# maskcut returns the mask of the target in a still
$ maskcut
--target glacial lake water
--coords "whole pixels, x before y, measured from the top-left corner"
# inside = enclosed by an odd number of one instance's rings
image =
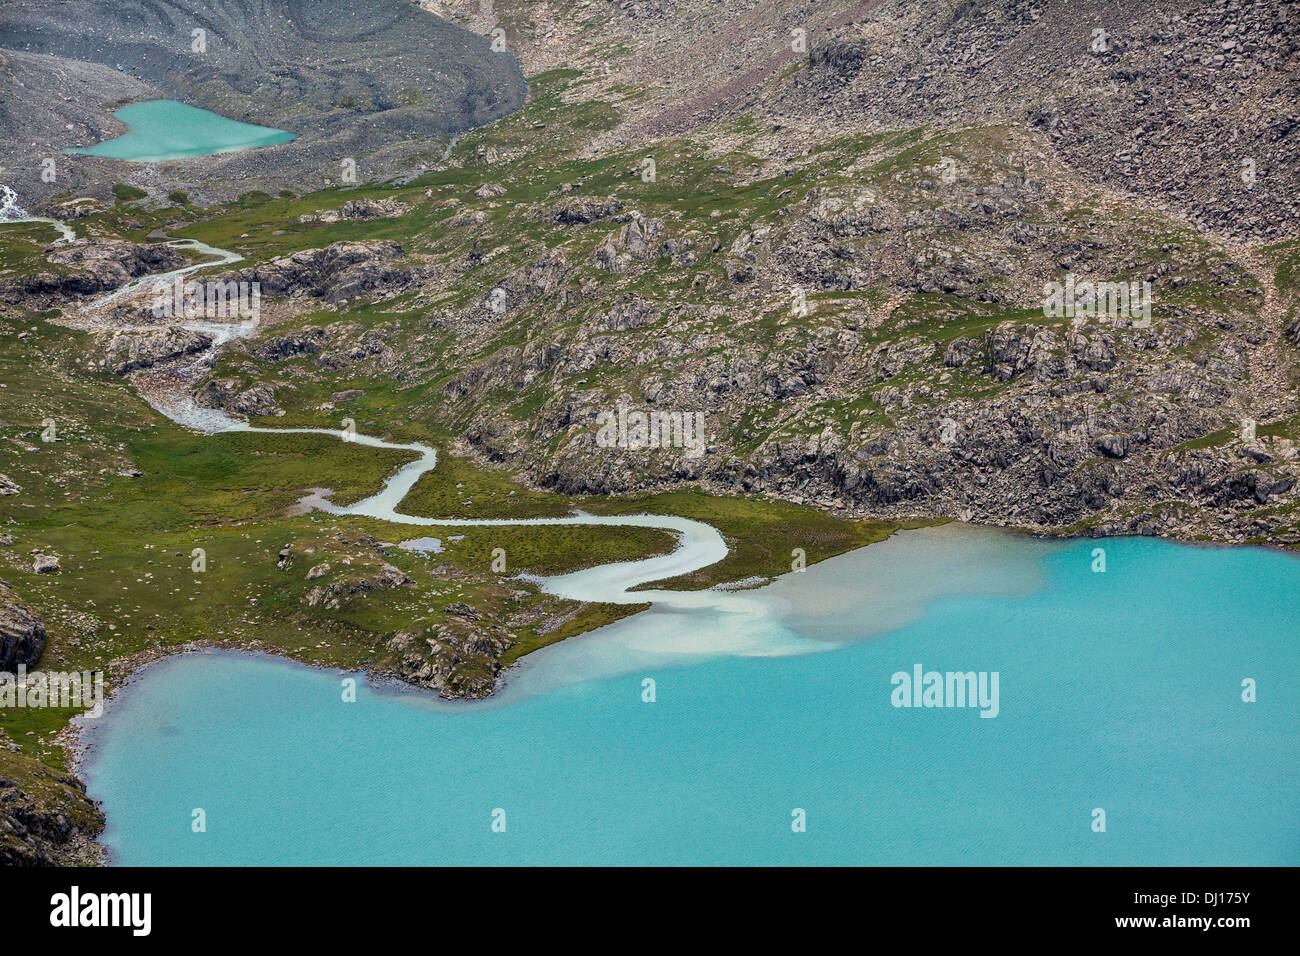
[[[109,817],[105,841],[120,864],[866,864],[1295,865],[1300,863],[1300,559],[1260,549],[1192,548],[1153,539],[1047,542],[952,526],[902,534],[719,603],[657,607],[530,656],[491,702],[456,705],[359,681],[357,702],[343,703],[340,675],[264,656],[224,653],[177,656],[149,666],[89,726],[85,779]],[[892,675],[923,670],[998,672],[998,715],[984,719],[977,708],[894,707]],[[806,833],[792,830],[793,810],[806,811]],[[1105,549],[1106,572],[1093,572],[1095,547]],[[1256,702],[1241,699],[1246,678],[1256,681]],[[644,678],[655,680],[655,702],[643,702]],[[196,808],[205,811],[206,833],[191,829]],[[1105,810],[1105,833],[1093,830],[1096,809]],[[495,810],[504,810],[505,832],[493,832]]]
[[[297,138],[293,133],[232,120],[210,111],[172,100],[157,100],[128,105],[114,111],[113,116],[129,128],[126,134],[85,149],[69,149],[65,152],[141,162],[153,162],[200,156],[285,143]]]

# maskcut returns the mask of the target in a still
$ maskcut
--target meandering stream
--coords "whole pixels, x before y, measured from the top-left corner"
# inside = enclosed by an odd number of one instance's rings
[[[613,563],[567,574],[535,579],[543,591],[572,600],[613,603],[663,603],[676,607],[726,606],[738,611],[746,606],[745,598],[729,592],[630,591],[640,585],[694,571],[722,560],[729,553],[725,540],[715,528],[696,520],[664,515],[598,516],[579,512],[568,517],[521,519],[470,519],[415,516],[399,512],[398,507],[422,476],[437,466],[437,450],[423,444],[393,442],[350,430],[322,428],[270,428],[250,425],[220,410],[196,405],[187,387],[204,367],[209,367],[226,343],[256,333],[252,323],[188,322],[182,323],[185,329],[205,332],[213,337],[212,345],[168,380],[175,387],[149,393],[149,401],[157,410],[183,426],[211,434],[222,432],[256,432],[276,434],[322,434],[374,448],[411,452],[419,456],[387,478],[377,493],[350,506],[337,506],[317,492],[304,499],[305,504],[332,515],[369,517],[396,524],[448,527],[537,526],[596,526],[656,528],[675,534],[678,544],[672,553],[635,561]],[[90,313],[205,269],[242,261],[242,255],[191,239],[167,240],[169,247],[192,250],[213,258],[162,273],[136,278],[116,290],[94,299],[84,307]]]
[[[340,697],[339,675],[248,654],[185,655],[153,664],[88,727],[87,790],[105,806],[112,860],[126,864],[674,864],[1295,865],[1300,860],[1295,793],[1300,792],[1300,660],[1293,635],[1300,580],[1295,557],[1256,549],[1201,549],[1148,539],[1108,539],[1109,573],[1095,573],[1092,541],[1043,542],[960,526],[906,532],[747,592],[629,591],[639,585],[706,566],[728,554],[722,535],[705,523],[669,516],[474,520],[406,515],[398,508],[415,483],[438,464],[434,448],[332,429],[256,427],[194,404],[183,373],[169,393],[148,396],[167,417],[203,432],[315,433],[415,455],[367,499],[341,507],[320,493],[306,500],[325,513],[422,526],[597,525],[658,527],[676,534],[679,547],[668,555],[539,579],[547,592],[586,601],[653,602],[649,610],[527,656],[497,699],[467,707],[360,683],[355,703]],[[997,720],[969,706],[898,706],[892,680],[921,666],[1001,675]],[[236,260],[231,252],[193,245],[218,260],[150,277],[91,305],[101,307],[160,281]],[[191,323],[215,336],[211,348],[183,368],[194,375],[247,326]],[[206,832],[192,829],[195,807],[205,811]],[[792,830],[792,815],[806,814],[807,831]],[[1247,678],[1260,696],[1242,696]]]
[[[169,239],[164,242],[169,248],[192,251],[214,258],[209,261],[196,263],[161,273],[142,276],[133,279],[117,289],[96,298],[83,307],[90,311],[96,311],[116,302],[123,301],[159,286],[167,287],[177,279],[201,270],[241,262],[244,258],[241,254],[214,247],[195,239]],[[220,343],[214,342],[214,348],[236,337],[241,329],[250,335],[253,327],[231,324],[230,333],[223,338]],[[213,326],[220,326],[226,323],[192,323],[184,327],[211,331]]]

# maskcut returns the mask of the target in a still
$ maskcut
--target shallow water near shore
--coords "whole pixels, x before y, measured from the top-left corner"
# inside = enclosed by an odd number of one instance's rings
[[[216,113],[173,100],[155,100],[123,106],[112,114],[129,129],[123,135],[88,148],[69,149],[65,152],[140,162],[155,162],[202,156],[285,143],[298,138],[294,133],[233,120]]]
[[[263,656],[228,653],[175,657],[148,667],[89,728],[85,778],[109,817],[104,840],[120,864],[597,864],[1300,864],[1300,662],[1294,624],[1300,589],[1300,559],[1260,549],[1194,548],[1151,539],[1051,542],[955,527],[909,532],[724,600],[716,593],[651,610],[528,656],[495,701],[456,705],[360,682],[357,703],[343,703],[339,675]],[[999,672],[999,716],[985,720],[976,708],[901,708],[891,705],[892,674],[925,670]],[[1242,679],[1258,682],[1258,703],[1242,702]],[[791,832],[793,809],[807,812],[807,833]],[[1091,571],[1095,547],[1106,549],[1107,573]],[[207,833],[190,829],[195,808],[206,812]],[[1092,832],[1095,808],[1106,810],[1106,833]],[[641,700],[646,677],[655,680],[656,702]],[[497,808],[506,811],[506,833],[491,829]]]

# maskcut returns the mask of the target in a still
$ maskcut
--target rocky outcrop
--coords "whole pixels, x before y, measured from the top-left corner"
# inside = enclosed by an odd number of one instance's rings
[[[281,361],[301,355],[318,353],[325,338],[325,330],[318,328],[308,328],[300,331],[259,341],[250,351],[255,358],[265,361]]]
[[[14,672],[20,664],[30,668],[35,667],[45,647],[45,628],[41,616],[29,610],[7,582],[0,581],[0,672]]]
[[[396,267],[392,263],[404,255],[402,247],[395,242],[375,240],[359,242],[337,242],[323,249],[303,250],[239,272],[239,281],[259,283],[263,295],[292,297],[307,295],[323,298],[334,306],[365,295],[401,290],[410,283],[412,276],[409,270]]]
[[[648,259],[656,254],[655,241],[663,232],[664,223],[657,219],[645,219],[638,216],[616,231],[608,235],[592,254],[591,264],[597,268],[607,272],[617,273],[625,271],[636,261]]]
[[[387,656],[376,668],[377,673],[394,675],[406,682],[438,691],[442,696],[452,699],[478,699],[491,695],[501,668],[500,657],[515,641],[510,630],[481,612],[461,602],[453,602],[444,609],[443,621],[422,631],[401,631],[388,641],[386,648]]]
[[[392,199],[356,199],[345,202],[336,210],[325,210],[300,216],[299,221],[305,223],[333,223],[342,220],[367,220],[379,218],[392,218],[402,215],[411,208],[406,204]]]
[[[562,225],[585,225],[617,215],[623,208],[623,202],[613,199],[599,199],[592,197],[580,197],[560,203],[551,208],[549,215],[552,222]]]
[[[115,374],[126,375],[131,372],[152,367],[157,364],[204,352],[212,345],[213,339],[208,333],[176,327],[136,331],[120,331],[111,333],[107,338],[100,336],[104,358]]]
[[[222,409],[233,414],[245,416],[274,416],[284,414],[283,409],[276,403],[274,387],[263,382],[246,388],[238,380],[229,378],[211,379],[194,393],[194,400],[201,407]]]
[[[11,282],[0,291],[0,301],[16,302],[25,297],[57,296],[64,297],[85,297],[116,289],[137,277],[181,266],[185,262],[177,252],[164,244],[138,244],[122,240],[96,239],[58,247],[48,252],[45,258],[56,270],[24,276]]]
[[[0,866],[17,867],[95,865],[103,855],[93,840],[104,827],[104,815],[87,795],[83,783],[71,775],[60,772],[18,752],[18,747],[0,730]]]
[[[337,608],[350,597],[378,590],[390,590],[411,583],[411,579],[399,569],[384,562],[376,571],[365,575],[343,577],[327,586],[317,586],[307,593],[303,602],[310,607],[323,606],[327,608]],[[330,572],[331,568],[327,562],[313,568],[308,572],[307,580],[314,580]]]

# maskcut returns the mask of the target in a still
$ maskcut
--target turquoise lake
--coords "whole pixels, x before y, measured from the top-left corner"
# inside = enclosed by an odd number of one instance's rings
[[[629,864],[1300,865],[1300,559],[1266,550],[1186,547],[1154,539],[1044,542],[978,529],[951,527],[905,533],[745,593],[744,610],[649,611],[530,656],[492,702],[456,705],[359,681],[357,702],[343,703],[339,674],[256,655],[217,653],[173,657],[145,669],[89,728],[85,769],[90,795],[103,801],[113,862],[124,864]],[[891,676],[920,664],[925,670],[999,673],[999,714],[987,720],[974,708],[901,708],[891,704]],[[807,832],[792,832],[794,809],[806,811]],[[206,833],[191,832],[195,808],[206,813]],[[655,703],[642,701],[643,679],[655,680]],[[1242,681],[1257,684],[1257,702],[1243,702]],[[1105,549],[1106,572],[1093,572],[1095,547]],[[497,808],[505,810],[506,832],[491,829]],[[1106,832],[1092,831],[1097,808],[1105,810]]]
[[[200,156],[285,143],[297,138],[296,134],[232,120],[215,113],[172,100],[156,100],[125,106],[113,112],[113,116],[128,127],[128,133],[85,149],[69,149],[65,152],[141,162],[153,162]]]

